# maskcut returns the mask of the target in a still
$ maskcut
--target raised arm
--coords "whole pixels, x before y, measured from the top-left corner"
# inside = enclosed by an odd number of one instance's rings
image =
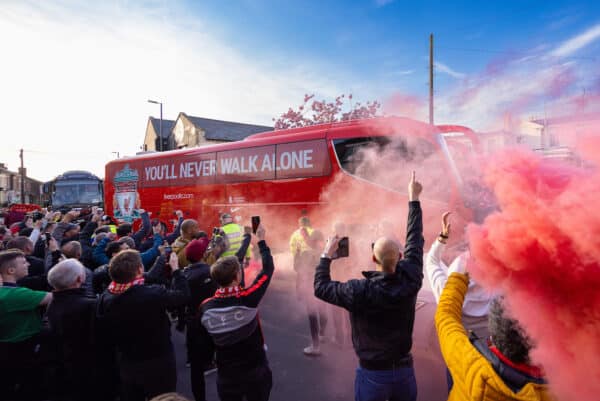
[[[190,291],[187,280],[181,268],[179,268],[177,255],[171,253],[169,260],[169,265],[172,272],[172,284],[170,289],[164,291],[164,301],[167,308],[183,306],[189,303],[190,295]]]
[[[148,271],[160,253],[159,246],[163,244],[162,229],[162,225],[158,224],[152,228],[153,232],[153,247],[140,254],[144,267],[145,271]]]
[[[457,273],[451,273],[440,298],[439,304],[435,314],[435,324],[443,357],[453,377],[464,381],[466,388],[473,388],[473,378],[479,376],[475,374],[464,375],[466,371],[471,372],[484,369],[490,370],[488,363],[480,363],[483,358],[471,343],[461,320],[464,298],[468,288],[468,278],[465,274]]]
[[[442,262],[441,257],[446,246],[436,240],[432,245],[425,259],[425,272],[430,283],[435,300],[439,303],[439,299],[444,288],[448,277],[447,266]]]
[[[94,212],[93,213],[91,220],[85,225],[83,230],[80,233],[79,237],[79,241],[84,249],[90,247],[92,242],[92,236],[94,232],[98,227],[98,222],[101,217]]]
[[[159,255],[156,259],[152,267],[148,271],[144,273],[145,282],[149,284],[159,284],[164,285],[168,284],[168,278],[166,272],[167,267],[166,264],[166,259],[164,255]]]
[[[332,261],[332,257],[336,249],[340,238],[338,236],[328,237],[323,254],[317,267],[315,272],[314,285],[314,295],[318,298],[324,301],[344,308],[348,310],[352,310],[357,300],[362,292],[362,283],[358,280],[353,280],[343,283],[331,280],[330,267]]]
[[[152,228],[150,218],[148,212],[144,211],[141,214],[142,224],[141,228],[135,233],[132,236],[135,242],[136,249],[139,249],[140,245],[143,240],[150,232]]]
[[[416,265],[418,268],[422,269],[423,265],[423,248],[424,244],[423,231],[422,210],[420,205],[419,196],[422,191],[422,186],[416,179],[414,170],[408,186],[409,208],[407,223],[407,232],[405,249],[404,254],[404,259],[412,264]]]
[[[274,272],[274,262],[270,250],[265,241],[265,230],[260,224],[255,235],[259,238],[258,246],[261,254],[262,262],[262,268],[251,285],[247,287],[243,293],[246,305],[252,307],[257,307],[263,296],[264,296],[269,285]]]
[[[33,243],[35,245],[40,236],[41,232],[45,219],[39,219],[41,220],[37,220],[29,237],[29,238]]]
[[[100,266],[109,263],[109,259],[105,251],[107,245],[112,239],[108,236],[104,238],[93,248],[92,253],[94,261]]]
[[[184,220],[183,216],[183,212],[180,210],[178,210],[175,212],[178,218],[178,221],[176,226],[173,232],[165,237],[166,242],[170,244],[172,244],[181,234],[181,226]]]
[[[62,255],[59,248],[57,240],[53,238],[51,238],[45,250],[44,265],[45,271],[47,272],[55,265],[59,262]]]
[[[425,258],[425,270],[433,292],[433,293],[437,303],[446,284],[447,278],[448,277],[447,266],[443,263],[442,258],[446,245],[446,240],[448,239],[450,232],[450,227],[449,218],[450,212],[445,212],[442,217],[442,230],[438,238],[435,240]]]
[[[245,233],[240,247],[236,253],[236,256],[241,266],[241,278],[240,285],[245,288],[245,276],[244,259],[249,248],[251,240],[251,234]]]

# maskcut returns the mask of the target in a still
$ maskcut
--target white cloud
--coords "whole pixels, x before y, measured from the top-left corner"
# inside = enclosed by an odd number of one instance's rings
[[[466,74],[458,72],[454,70],[445,64],[440,62],[435,61],[434,64],[436,70],[442,73],[444,73],[456,79],[461,79],[465,78]]]
[[[25,148],[25,162],[30,177],[45,180],[68,169],[86,169],[103,176],[105,163],[113,157],[111,152],[119,151],[121,155],[135,154],[142,142],[148,115],[158,116],[158,106],[145,102],[150,98],[164,102],[164,119],[174,119],[179,111],[212,118],[262,124],[272,124],[271,118],[301,102],[305,92],[316,93],[320,97],[334,97],[343,91],[344,71],[333,71],[315,62],[272,58],[267,60],[248,57],[220,40],[202,22],[189,17],[171,2],[167,6],[159,2],[143,8],[119,1],[90,3],[70,2],[32,4],[19,1],[4,2],[0,12],[0,50],[4,56],[0,68],[0,108],[3,112],[1,159],[14,171],[18,166],[18,149]]]
[[[574,53],[590,44],[600,38],[600,24],[597,24],[584,32],[574,37],[567,40],[561,44],[550,53],[552,56],[559,57],[563,57],[568,56]]]
[[[436,96],[436,121],[443,123],[456,123],[465,124],[477,130],[492,130],[505,128],[505,115],[511,115],[514,120],[524,120],[541,115],[559,116],[576,112],[578,107],[574,99],[581,96],[582,88],[594,88],[599,76],[595,63],[584,61],[566,61],[561,57],[569,55],[589,44],[600,37],[600,24],[582,34],[564,41],[558,46],[543,44],[529,50],[526,55],[512,59],[504,59],[489,65],[480,74],[470,74],[452,88]]]
[[[441,123],[458,123],[467,125],[476,130],[492,130],[506,128],[503,124],[503,118],[507,113],[517,120],[524,120],[546,110],[557,115],[568,112],[566,104],[575,86],[583,83],[584,69],[579,65],[572,63],[559,63],[549,64],[545,62],[513,62],[493,73],[484,73],[466,80],[452,90],[442,94],[436,98],[436,122]]]

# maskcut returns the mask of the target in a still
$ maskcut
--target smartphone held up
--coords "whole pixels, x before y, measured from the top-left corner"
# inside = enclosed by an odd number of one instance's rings
[[[252,216],[251,220],[252,226],[252,233],[255,234],[256,234],[258,227],[260,224],[260,216]]]
[[[332,257],[332,259],[336,259],[344,257],[349,257],[349,238],[347,237],[343,237],[338,241],[338,246]]]

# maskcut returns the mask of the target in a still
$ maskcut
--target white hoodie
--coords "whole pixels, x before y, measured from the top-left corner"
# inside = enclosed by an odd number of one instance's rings
[[[447,245],[435,240],[426,257],[425,264],[425,270],[437,303],[444,288],[448,277],[453,272],[465,272],[466,264],[470,254],[468,251],[461,253],[450,265],[450,267],[446,266],[442,260],[442,255]],[[487,292],[470,277],[468,288],[463,305],[463,317],[487,317],[492,296]]]

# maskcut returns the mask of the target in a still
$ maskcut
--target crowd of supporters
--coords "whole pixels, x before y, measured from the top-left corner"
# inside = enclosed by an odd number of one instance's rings
[[[176,211],[177,219],[173,232],[167,233],[166,224],[142,211],[140,228],[135,232],[129,223],[116,224],[99,209],[95,208],[82,215],[79,211],[33,213],[26,216],[22,221],[1,229],[0,252],[0,400],[143,400],[176,390],[175,356],[171,339],[171,326],[174,321],[178,330],[186,331],[187,355],[195,399],[205,400],[204,373],[215,368],[215,356],[247,349],[246,335],[255,343],[263,341],[259,325],[236,335],[237,341],[214,341],[202,322],[201,304],[223,288],[244,288],[243,269],[253,235],[242,227],[233,234],[231,216],[221,215],[226,230],[217,228],[210,235],[200,230],[197,220],[184,219],[182,211]],[[250,304],[256,307],[268,284],[273,270],[272,258],[264,240],[265,230],[259,226],[253,245],[261,251],[263,268],[252,285]],[[225,356],[220,364],[220,380],[237,380],[226,375],[229,364],[235,370],[238,362]],[[268,372],[265,355],[259,367]],[[219,313],[218,307],[207,314]],[[221,269],[235,275],[219,273]],[[268,397],[270,385],[264,388]]]
[[[217,369],[217,391],[222,401],[267,401],[273,384],[258,309],[270,283],[275,268],[262,224],[252,229],[237,225],[229,214],[220,215],[222,227],[205,234],[198,223],[178,210],[173,232],[168,233],[166,224],[142,210],[139,230],[126,223],[117,224],[96,207],[84,215],[77,211],[36,213],[9,227],[0,227],[0,400],[107,401],[115,400],[182,399],[175,395],[177,376],[171,326],[185,333],[187,362],[195,401],[205,400],[204,373]],[[438,304],[435,323],[448,374],[448,392],[450,400],[550,400],[542,369],[529,359],[531,341],[519,324],[505,313],[502,296],[492,297],[467,275],[468,243],[447,251],[446,244],[451,234],[448,212],[442,216],[442,231],[424,258],[423,218],[419,196],[423,188],[413,174],[408,186],[408,213],[405,242],[402,246],[391,223],[382,222],[382,236],[371,243],[371,256],[376,269],[362,273],[363,279],[351,279],[339,273],[351,270],[353,258],[339,259],[340,243],[347,233],[346,224],[336,223],[327,239],[304,215],[289,242],[297,279],[298,300],[305,305],[312,343],[302,351],[311,358],[321,354],[320,346],[328,316],[334,321],[334,341],[341,343],[349,336],[359,361],[354,385],[356,401],[416,400],[418,391],[411,350],[417,298],[425,273]],[[249,284],[243,271],[252,255],[251,246],[259,254],[261,269]],[[444,252],[453,252],[450,264],[444,263]]]

